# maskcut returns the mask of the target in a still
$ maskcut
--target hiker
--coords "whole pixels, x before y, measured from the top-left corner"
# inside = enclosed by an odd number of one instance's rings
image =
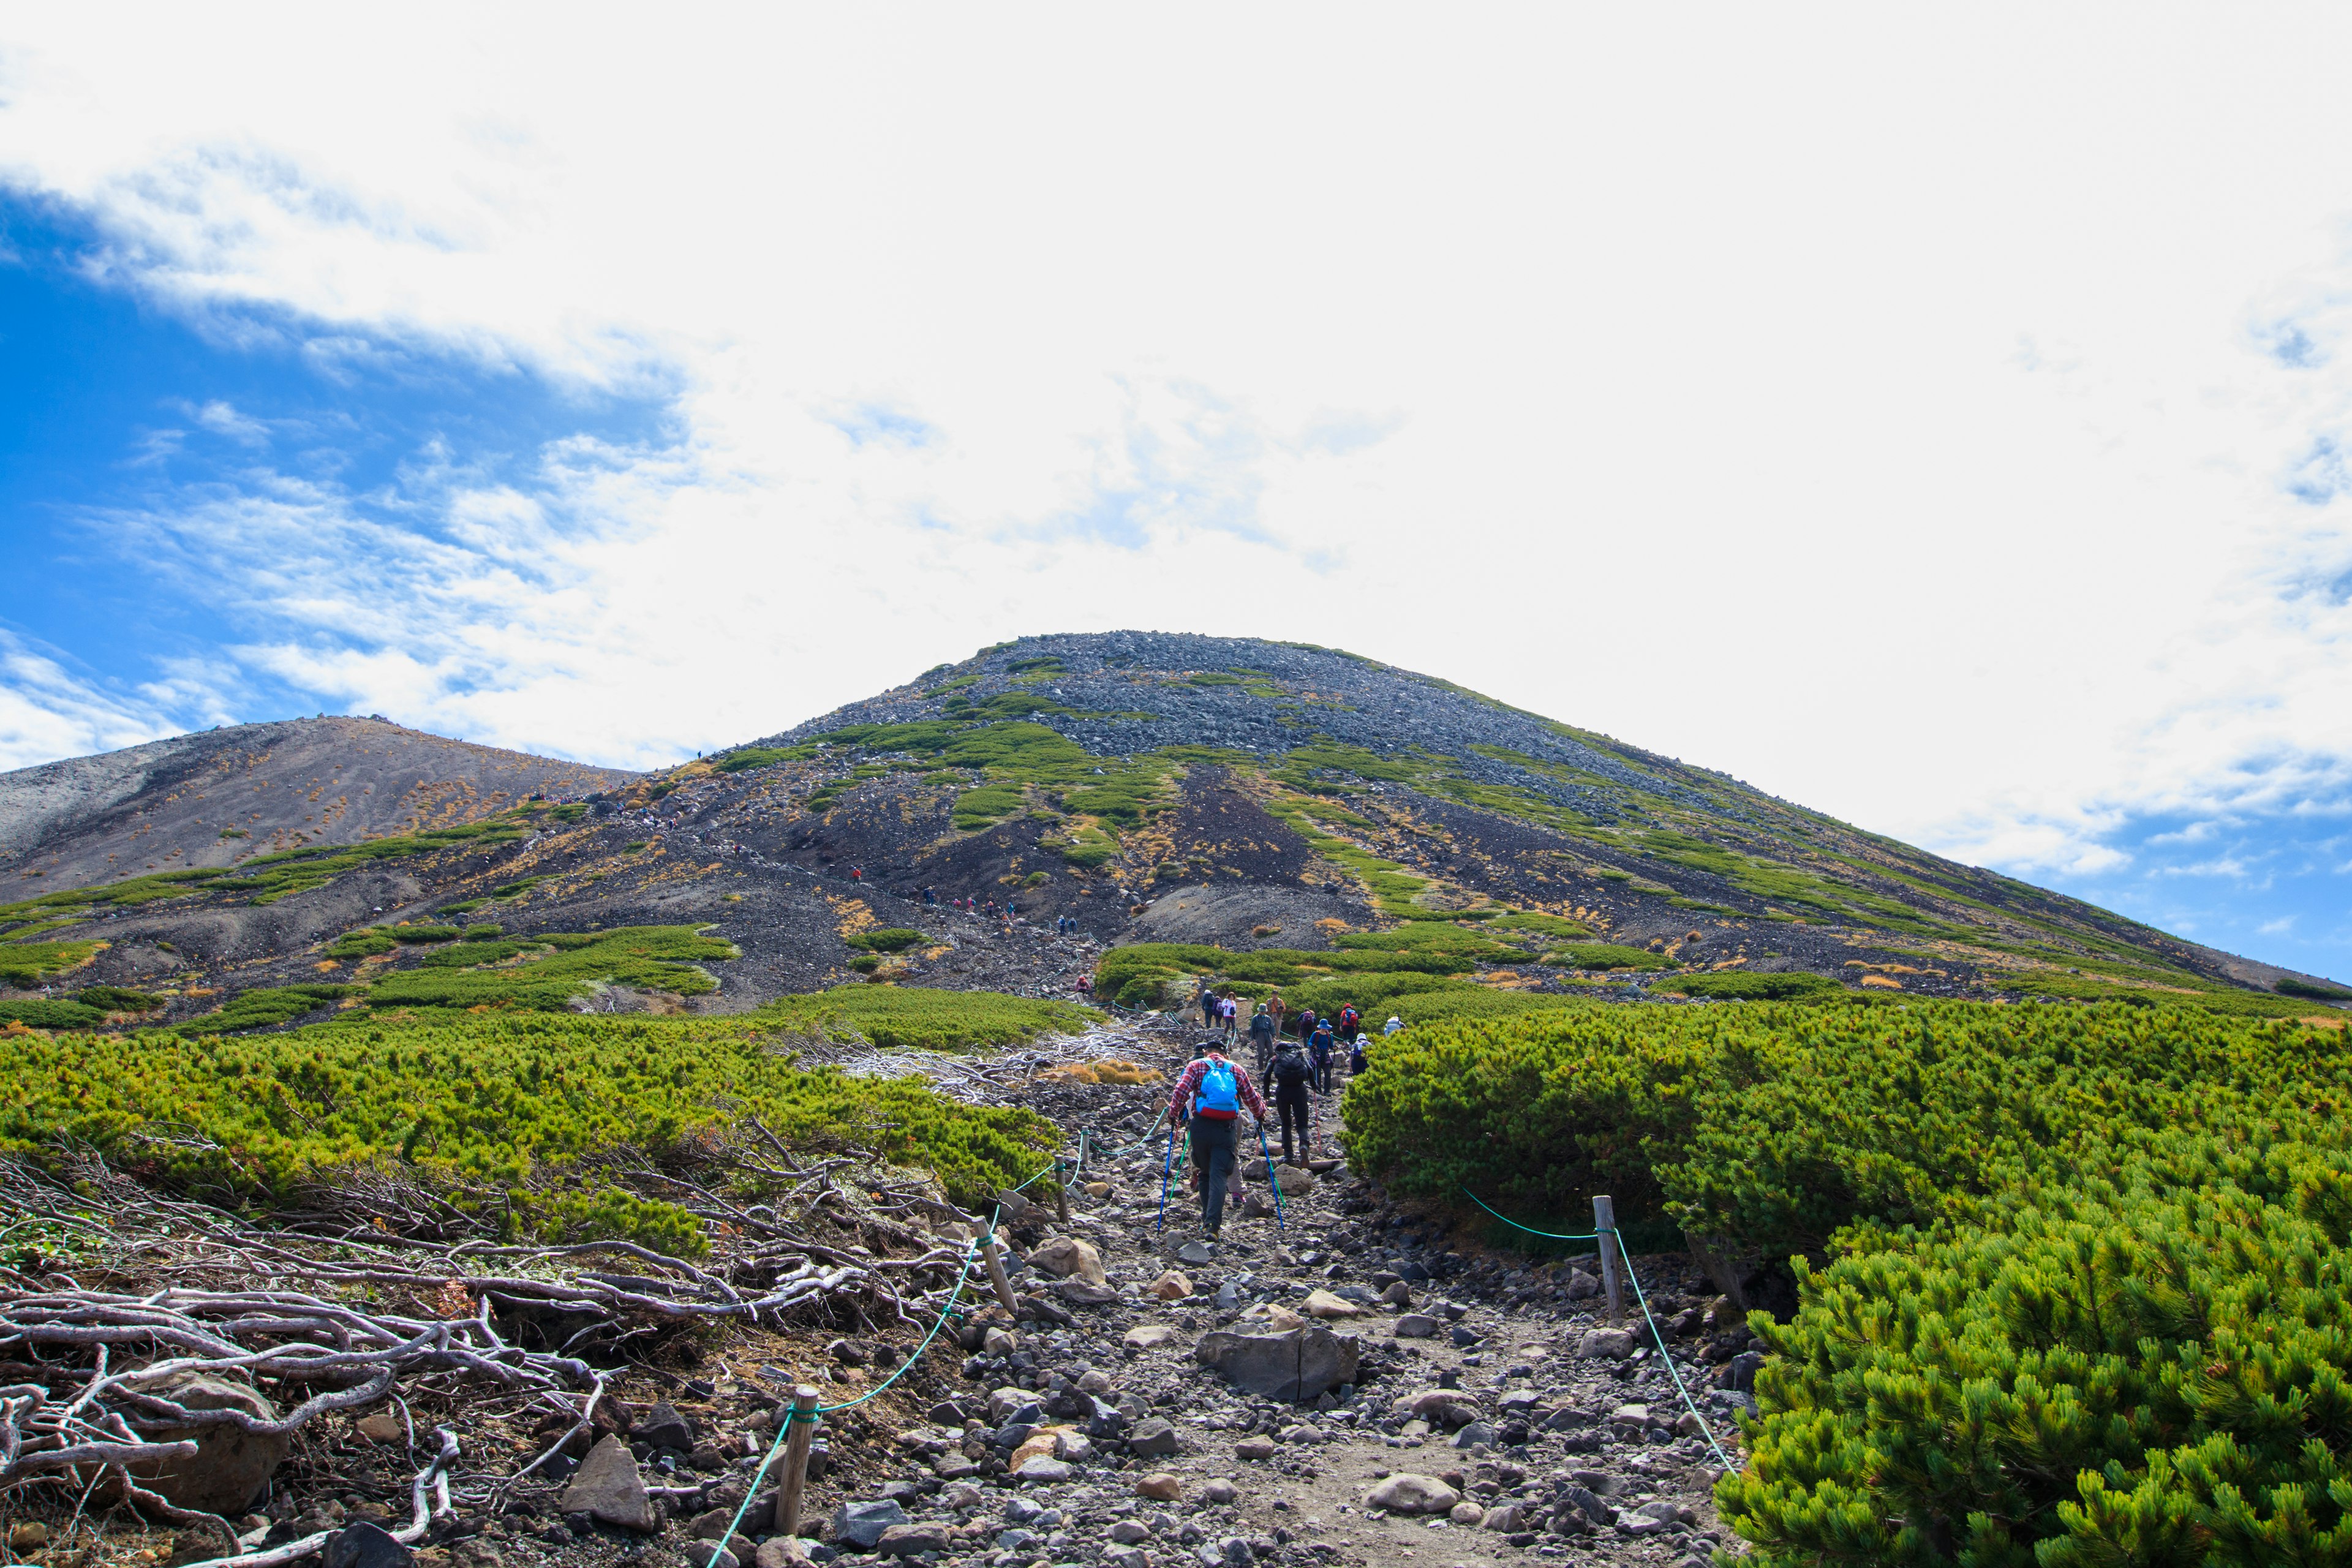
[[[1330,1091],[1330,1066],[1334,1039],[1330,1026],[1327,1021],[1318,1024],[1307,1047],[1309,1062],[1313,1068],[1315,1092],[1328,1095]]]
[[[1204,1028],[1214,1029],[1217,1025],[1217,1011],[1218,996],[1205,978],[1202,984],[1198,1001]]]
[[[1081,973],[1075,982],[1075,988],[1082,997],[1091,997],[1093,987],[1091,974]]]
[[[1273,1020],[1275,1034],[1279,1037],[1288,1006],[1276,989],[1270,996],[1265,1006]]]
[[[1366,1051],[1370,1042],[1367,1036],[1359,1033],[1353,1040],[1349,1054],[1349,1069],[1351,1078],[1362,1075],[1366,1067]]]
[[[1228,994],[1221,996],[1218,1006],[1222,1037],[1228,1047],[1237,1040],[1237,1024],[1239,1005],[1237,999]]]
[[[1313,1073],[1303,1047],[1294,1041],[1285,1040],[1276,1053],[1269,1076],[1281,1130],[1283,1163],[1293,1163],[1293,1127],[1297,1128],[1298,1157],[1301,1161],[1311,1154],[1309,1088]]]
[[[1342,1005],[1338,1017],[1337,1034],[1340,1039],[1349,1039],[1359,1032],[1361,1017],[1360,1011],[1351,1004]]]
[[[1309,1041],[1318,1021],[1316,1012],[1310,1007],[1302,1007],[1298,1014],[1296,1022],[1296,1033],[1300,1043],[1303,1047]]]
[[[1257,1005],[1250,1023],[1249,1029],[1253,1044],[1255,1068],[1263,1079],[1268,1070],[1276,1036],[1276,1019],[1266,1002]]]
[[[1392,1015],[1388,1019],[1383,1030],[1384,1037],[1390,1037],[1401,1032],[1405,1026],[1398,1016]]]
[[[1262,1128],[1266,1108],[1245,1071],[1223,1056],[1214,1043],[1208,1043],[1202,1056],[1187,1066],[1174,1086],[1168,1113],[1171,1127],[1190,1123],[1188,1143],[1192,1163],[1200,1173],[1204,1230],[1209,1240],[1215,1241],[1221,1229],[1227,1190],[1237,1171],[1235,1132],[1240,1109],[1245,1105]]]

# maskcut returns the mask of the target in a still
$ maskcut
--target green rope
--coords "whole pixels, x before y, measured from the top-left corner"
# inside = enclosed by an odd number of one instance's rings
[[[857,1398],[838,1405],[817,1406],[807,1418],[811,1426],[820,1425],[820,1415],[855,1407],[880,1394],[913,1368],[958,1307],[963,1288],[970,1277],[980,1241],[967,1243],[956,1282],[940,1316],[919,1346],[887,1379]],[[733,1538],[762,1480],[786,1445],[794,1424],[801,1416],[796,1405],[787,1405],[773,1444],[757,1470],[726,1531],[717,1545],[706,1568],[715,1568],[720,1552],[726,1551],[726,1542]]]
[[[1674,1359],[1649,1310],[1635,1271],[1620,1240],[1618,1252],[1625,1264],[1624,1274],[1633,1287],[1637,1301],[1678,1394],[1706,1436],[1709,1446],[1727,1473],[1737,1468],[1716,1440],[1711,1426],[1697,1409],[1681,1378]]]
[[[1599,1241],[1599,1233],[1571,1234],[1544,1232],[1523,1226],[1503,1215],[1479,1199],[1465,1187],[1461,1187],[1463,1194],[1502,1223],[1524,1233],[1549,1239]]]

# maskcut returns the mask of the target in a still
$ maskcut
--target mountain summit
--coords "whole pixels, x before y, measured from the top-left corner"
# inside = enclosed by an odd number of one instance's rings
[[[0,851],[23,901],[0,907],[0,958],[40,948],[55,960],[0,964],[19,984],[162,986],[171,1019],[236,986],[288,986],[362,957],[340,1001],[414,963],[457,963],[398,930],[457,919],[515,942],[627,928],[705,929],[737,957],[704,968],[695,1007],[729,1009],[877,972],[903,984],[1058,990],[1105,945],[1139,942],[1318,952],[1382,941],[1476,956],[1431,966],[1432,984],[1614,996],[1767,997],[1823,992],[2120,1000],[2279,1014],[2311,1012],[2344,994],[2326,983],[2210,950],[2073,900],[1865,832],[1715,773],[1484,698],[1457,685],[1332,649],[1259,640],[1116,631],[1016,639],[786,731],[656,774],[622,774],[468,747],[363,720],[318,721],[228,742],[200,737],[0,776]],[[1212,952],[1171,952],[1178,968],[1233,972]],[[605,1005],[634,1005],[618,979],[606,984]],[[1128,1002],[1173,1001],[1146,985]]]

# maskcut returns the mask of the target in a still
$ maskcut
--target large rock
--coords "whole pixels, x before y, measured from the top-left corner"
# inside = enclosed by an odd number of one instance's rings
[[[1142,1324],[1128,1330],[1121,1339],[1126,1346],[1139,1350],[1152,1349],[1181,1340],[1182,1331],[1171,1324]]]
[[[1316,1186],[1316,1177],[1307,1171],[1295,1166],[1284,1165],[1276,1168],[1276,1183],[1286,1196],[1304,1194]]]
[[[1364,1308],[1327,1289],[1318,1289],[1311,1291],[1302,1305],[1301,1310],[1307,1316],[1323,1319],[1350,1319],[1364,1315]]]
[[[1171,1269],[1165,1272],[1148,1288],[1150,1294],[1163,1300],[1174,1300],[1191,1296],[1194,1292],[1190,1279],[1181,1272]]]
[[[1457,1391],[1439,1389],[1426,1392],[1415,1397],[1409,1408],[1412,1416],[1451,1430],[1457,1429],[1479,1419],[1477,1405]]]
[[[1459,1491],[1436,1478],[1407,1472],[1392,1475],[1374,1488],[1367,1496],[1367,1506],[1397,1513],[1418,1514],[1447,1514],[1462,1500]]]
[[[883,1500],[845,1502],[836,1509],[830,1521],[829,1534],[834,1542],[852,1544],[861,1550],[871,1551],[889,1528],[910,1522],[897,1500]]]
[[[1136,1424],[1127,1441],[1131,1452],[1142,1457],[1162,1457],[1178,1453],[1181,1446],[1180,1436],[1173,1426],[1163,1418],[1149,1417]]]
[[[1357,1381],[1359,1342],[1354,1335],[1339,1335],[1316,1323],[1281,1333],[1251,1335],[1218,1331],[1203,1335],[1195,1346],[1195,1357],[1243,1388],[1260,1396],[1295,1403],[1312,1400],[1330,1390]]]
[[[1635,1337],[1630,1331],[1612,1328],[1595,1328],[1585,1332],[1579,1342],[1577,1353],[1582,1358],[1623,1360],[1631,1356],[1636,1347]]]
[[[144,1427],[141,1435],[152,1444],[194,1441],[198,1446],[193,1457],[132,1465],[128,1468],[140,1483],[178,1507],[235,1518],[244,1513],[290,1452],[291,1435],[254,1432],[226,1422],[182,1426]],[[192,1411],[237,1410],[257,1421],[274,1423],[280,1418],[276,1405],[247,1384],[209,1374],[186,1373],[161,1380],[144,1390]]]
[[[1108,1305],[1119,1300],[1119,1290],[1105,1283],[1099,1284],[1078,1279],[1061,1280],[1055,1288],[1056,1294],[1064,1300],[1073,1305],[1087,1307]]]
[[[329,1537],[322,1551],[322,1568],[408,1568],[414,1562],[414,1553],[382,1527],[362,1521],[349,1526]]]
[[[1086,1241],[1067,1237],[1055,1237],[1036,1248],[1027,1257],[1030,1266],[1060,1278],[1074,1278],[1094,1286],[1106,1286],[1107,1277],[1097,1249]]]
[[[695,1446],[696,1432],[692,1421],[666,1401],[655,1405],[645,1417],[633,1426],[630,1436],[656,1449],[666,1449],[682,1454],[690,1453]]]
[[[585,1512],[602,1523],[652,1534],[662,1522],[647,1494],[636,1463],[628,1447],[617,1435],[607,1435],[593,1448],[563,1496],[561,1510],[567,1514]]]
[[[951,1550],[954,1543],[943,1526],[934,1523],[911,1523],[888,1527],[877,1540],[874,1549],[882,1556],[915,1556],[925,1552],[939,1553]]]
[[[1398,1318],[1393,1331],[1398,1338],[1430,1338],[1437,1333],[1439,1326],[1435,1318],[1423,1313],[1406,1313]]]

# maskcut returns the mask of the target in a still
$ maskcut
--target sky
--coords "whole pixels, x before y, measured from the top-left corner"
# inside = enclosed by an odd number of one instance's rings
[[[643,7],[420,5],[376,15],[307,7],[17,7],[0,32],[0,769],[217,724],[339,710],[623,766],[653,766],[777,731],[1013,635],[1129,626],[1310,640],[1423,670],[2238,952],[2352,978],[2352,14],[2315,6],[1683,7],[1635,16],[1585,6]]]

